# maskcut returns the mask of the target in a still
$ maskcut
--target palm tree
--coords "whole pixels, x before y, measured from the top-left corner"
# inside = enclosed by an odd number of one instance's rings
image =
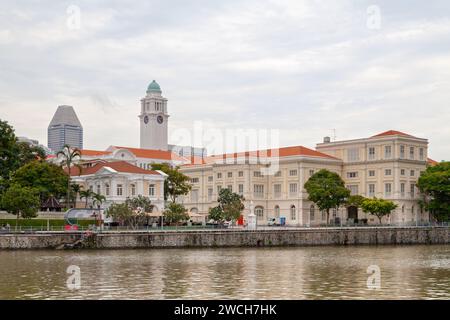
[[[106,197],[98,193],[94,193],[92,196],[93,200],[93,204],[94,206],[97,205],[100,207],[103,202],[106,201]]]
[[[74,194],[74,209],[76,206],[76,201],[77,197],[80,192],[82,188],[81,189],[81,185],[77,184],[72,184],[71,186],[71,190]]]
[[[86,200],[85,204],[85,208],[87,208],[88,202],[89,199],[93,197],[95,193],[90,189],[86,189],[88,190],[84,190],[80,191],[80,199],[81,199],[85,198]]]
[[[77,148],[71,148],[68,144],[64,145],[63,149],[57,153],[56,157],[62,156],[61,166],[66,166],[68,171],[68,175],[67,200],[67,207],[71,206],[70,205],[69,203],[70,195],[70,187],[71,169],[72,165],[73,165],[79,168],[80,174],[81,172],[81,166],[80,166],[74,161],[78,158],[79,160],[81,157],[81,151]]]

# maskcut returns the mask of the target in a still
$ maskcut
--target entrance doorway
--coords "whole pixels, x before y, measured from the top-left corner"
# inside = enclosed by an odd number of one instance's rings
[[[358,223],[358,208],[355,206],[351,206],[347,208],[348,214],[348,222]]]

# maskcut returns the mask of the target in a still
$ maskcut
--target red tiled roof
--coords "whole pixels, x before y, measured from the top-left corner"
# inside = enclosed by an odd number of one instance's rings
[[[339,159],[321,152],[316,151],[302,146],[293,146],[289,147],[284,147],[276,149],[272,149],[252,151],[245,152],[224,154],[218,155],[214,155],[204,158],[195,157],[191,158],[191,163],[184,166],[206,164],[210,164],[222,159],[225,163],[225,161],[230,159],[245,158],[250,157],[263,158],[280,157],[299,156],[316,157],[337,160],[341,160]]]
[[[81,149],[80,152],[82,156],[98,156],[110,154],[112,153],[108,151],[90,150],[86,149]]]
[[[427,158],[427,161],[429,165],[433,166],[438,164],[440,163],[430,158]]]
[[[116,171],[125,173],[148,174],[161,175],[157,171],[151,170],[147,170],[133,165],[125,161],[115,161],[111,162],[98,162],[91,167],[83,168],[82,167],[81,174],[79,168],[75,166],[71,168],[71,176],[87,175],[94,174],[102,168],[105,167],[109,167]],[[65,169],[66,173],[68,171],[66,167]]]
[[[413,136],[399,131],[394,130],[390,130],[373,136],[370,138],[379,137],[388,136],[399,135],[408,137],[417,138]]]
[[[114,148],[119,149],[126,149],[133,153],[136,157],[143,158],[159,159],[166,160],[181,160],[179,161],[185,160],[173,152],[160,150],[144,149],[127,147],[113,146]]]

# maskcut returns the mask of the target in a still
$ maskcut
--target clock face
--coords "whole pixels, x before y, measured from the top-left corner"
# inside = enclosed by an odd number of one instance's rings
[[[162,124],[164,119],[163,118],[160,114],[158,117],[157,115],[157,122],[160,124]]]
[[[144,123],[147,124],[149,120],[148,116],[146,116],[148,115],[144,116]]]

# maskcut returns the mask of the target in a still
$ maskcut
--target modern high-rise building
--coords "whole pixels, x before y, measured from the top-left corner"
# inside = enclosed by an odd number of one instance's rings
[[[48,127],[48,147],[55,152],[60,151],[66,144],[72,147],[83,149],[83,128],[72,106],[64,105],[59,106],[52,119]]]

